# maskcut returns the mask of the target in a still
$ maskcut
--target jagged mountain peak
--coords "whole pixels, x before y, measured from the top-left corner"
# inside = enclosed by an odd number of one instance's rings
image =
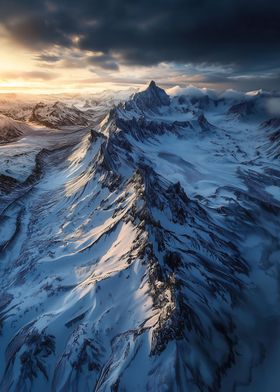
[[[151,80],[146,90],[145,90],[141,93],[148,94],[152,94],[156,96],[161,98],[161,99],[166,101],[161,103],[164,105],[168,105],[170,103],[170,99],[168,95],[165,91],[165,90],[158,86],[154,80]],[[142,94],[140,93],[137,94]]]
[[[55,102],[50,104],[41,102],[35,105],[33,109],[29,120],[36,123],[52,128],[63,126],[68,126],[77,125],[84,126],[88,125],[88,120],[85,113],[74,106],[75,105],[69,106],[64,103],[60,101]]]
[[[149,88],[152,88],[157,87],[157,86],[154,80],[150,80],[152,81],[149,83]]]
[[[139,110],[154,110],[162,106],[170,106],[170,98],[163,88],[158,87],[154,81],[151,81],[147,89],[143,91],[134,94],[131,101],[127,101],[126,108],[135,109],[135,105]]]

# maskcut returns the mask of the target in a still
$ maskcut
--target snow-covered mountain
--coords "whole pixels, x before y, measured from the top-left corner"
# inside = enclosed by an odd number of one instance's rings
[[[220,95],[188,92],[170,97],[152,81],[145,91],[137,92],[129,99],[111,107],[105,117],[93,111],[90,119],[92,128],[78,126],[74,133],[75,116],[59,131],[26,136],[23,141],[0,147],[0,319],[1,339],[0,352],[0,391],[156,391],[225,392],[230,391],[277,392],[279,384],[277,366],[280,354],[279,262],[280,175],[279,164],[279,120],[266,111],[267,94],[250,95],[236,94]],[[11,160],[17,162],[6,171],[2,163]],[[41,109],[45,118],[50,116],[49,106]],[[250,111],[243,102],[250,102]]]
[[[6,95],[0,96],[0,113],[15,120],[22,121],[34,121],[34,123],[54,128],[75,125],[73,126],[83,125],[89,122],[94,117],[95,121],[101,118],[115,105],[128,99],[136,90],[132,88],[131,89],[116,91],[104,91],[87,95],[75,94],[34,95]]]
[[[0,144],[5,143],[16,140],[24,134],[30,131],[30,127],[24,123],[12,119],[4,115],[0,115]]]
[[[53,104],[39,103],[33,108],[32,113],[29,120],[32,122],[53,128],[59,127],[72,126],[86,126],[89,124],[89,120],[85,113],[74,106],[70,107],[62,102],[57,101]]]

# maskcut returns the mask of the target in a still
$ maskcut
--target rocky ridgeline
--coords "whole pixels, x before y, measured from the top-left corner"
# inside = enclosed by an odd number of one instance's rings
[[[224,136],[231,150],[234,139],[220,127],[213,125],[204,111],[205,107],[224,105],[224,101],[211,98],[170,97],[152,81],[146,91],[134,94],[131,99],[112,108],[100,124],[78,143],[38,153],[33,174],[22,184],[5,177],[1,189],[4,208],[1,217],[2,224],[12,221],[10,233],[0,247],[2,262],[0,273],[2,288],[0,299],[0,325],[3,339],[2,356],[1,390],[8,391],[78,391],[82,390],[107,391],[160,391],[164,389],[172,391],[216,392],[224,389],[224,381],[234,368],[238,374],[228,382],[230,391],[239,382],[250,385],[254,366],[263,364],[267,354],[264,348],[266,332],[261,315],[257,341],[250,337],[251,328],[256,320],[252,315],[256,308],[248,298],[248,290],[256,284],[251,282],[252,264],[244,246],[247,233],[259,234],[277,250],[277,237],[274,233],[280,206],[265,191],[266,187],[279,185],[279,174],[275,168],[265,168],[262,174],[252,170],[244,154],[235,174],[242,183],[242,188],[235,184],[218,186],[209,197],[193,197],[178,180],[171,181],[159,173],[145,148],[157,145],[160,139],[169,136],[186,141],[192,135],[202,142],[208,137],[213,139],[206,146],[218,145],[217,135]],[[37,119],[50,117],[63,124],[62,112],[69,112],[57,103],[52,109],[41,105],[36,110]],[[242,105],[229,112],[228,118],[239,119],[252,114]],[[272,120],[262,125],[266,140],[278,129],[277,121]],[[254,304],[262,297],[255,289],[254,294]],[[223,200],[223,204],[208,205],[211,200]],[[67,121],[78,121],[72,112]],[[267,263],[256,272],[271,268]],[[269,222],[269,228],[263,225],[262,218]],[[215,150],[213,161],[221,153]],[[230,100],[230,106],[239,104]],[[164,143],[165,152],[170,147]],[[248,325],[243,320],[244,311]]]

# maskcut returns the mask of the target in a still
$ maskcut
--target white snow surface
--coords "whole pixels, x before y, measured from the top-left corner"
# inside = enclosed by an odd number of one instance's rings
[[[60,127],[36,126],[29,121],[35,102],[26,107],[17,102],[15,108],[5,101],[0,105],[13,124],[20,106],[26,126],[19,139],[0,145],[0,391],[127,391],[131,392],[156,391],[216,392],[220,391],[277,392],[279,387],[276,362],[280,359],[279,249],[280,185],[278,135],[260,125],[270,117],[263,109],[268,95],[261,92],[247,95],[233,91],[217,92],[193,88],[172,90],[170,98],[152,82],[147,90],[130,96],[131,91],[114,96],[104,93],[97,97],[69,97],[57,106],[56,120],[63,118],[69,107],[77,109],[75,116],[87,110],[89,123]],[[248,114],[241,105],[230,112],[232,105],[243,104],[245,100],[254,103]],[[43,105],[46,118],[54,100]]]

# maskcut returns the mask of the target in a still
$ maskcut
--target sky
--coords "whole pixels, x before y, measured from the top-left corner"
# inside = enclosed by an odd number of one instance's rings
[[[129,87],[141,87],[152,79],[162,86],[168,88],[174,86],[184,87],[189,85],[219,89],[233,89],[247,91],[259,89],[280,90],[280,1],[273,0],[97,0],[0,0],[0,92],[37,93],[82,92],[96,92],[106,89],[125,89]]]

